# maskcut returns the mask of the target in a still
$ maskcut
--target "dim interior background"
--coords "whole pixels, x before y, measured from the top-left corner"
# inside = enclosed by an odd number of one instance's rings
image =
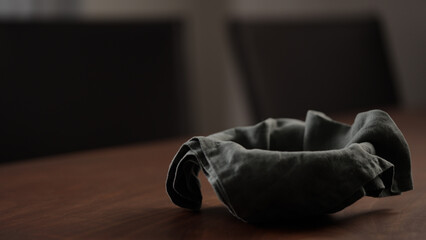
[[[265,1],[241,0],[198,1],[194,0],[76,0],[70,1],[0,0],[0,106],[1,162],[95,148],[135,143],[179,136],[203,135],[235,126],[252,124],[266,117],[289,117],[302,118],[307,109],[314,109],[328,113],[364,110],[377,107],[422,108],[426,107],[426,2],[413,0],[403,1],[392,0],[356,1],[269,0]]]

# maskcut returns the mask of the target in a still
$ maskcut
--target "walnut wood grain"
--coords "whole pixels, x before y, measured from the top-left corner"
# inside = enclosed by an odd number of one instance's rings
[[[62,155],[3,165],[0,166],[0,239],[422,239],[426,234],[426,124],[426,111],[391,111],[390,113],[404,134],[411,148],[413,168],[414,190],[395,197],[377,199],[366,197],[340,212],[331,215],[313,219],[300,219],[269,225],[252,225],[244,223],[232,216],[217,198],[207,181],[202,176],[203,206],[200,212],[193,212],[176,207],[170,201],[165,192],[165,179],[169,164],[173,156],[185,139],[179,139]],[[350,122],[356,114],[348,114],[335,117],[341,120]]]

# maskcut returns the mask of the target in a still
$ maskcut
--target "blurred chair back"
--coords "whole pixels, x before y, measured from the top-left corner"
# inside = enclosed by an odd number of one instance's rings
[[[313,109],[330,113],[354,109],[359,110],[396,104],[397,96],[379,22],[373,17],[354,19],[333,19],[313,21],[309,20],[255,21],[240,20],[231,22],[231,31],[232,41],[243,78],[247,83],[250,101],[254,109],[255,117],[257,121],[270,117],[303,117],[308,109]]]
[[[1,140],[0,161],[8,161],[86,149],[117,145],[181,135],[187,130],[183,120],[185,100],[182,65],[183,59],[181,44],[182,28],[181,23],[174,21],[148,22],[128,21],[112,22],[56,21],[22,22],[2,21],[0,25],[0,115],[0,133]]]

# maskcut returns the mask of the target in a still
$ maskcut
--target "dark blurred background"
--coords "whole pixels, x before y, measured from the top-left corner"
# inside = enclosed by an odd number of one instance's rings
[[[0,0],[0,162],[7,162],[75,151],[143,142],[182,136],[203,135],[238,125],[252,124],[268,117],[290,117],[302,119],[309,108],[331,114],[368,110],[372,108],[424,108],[426,104],[426,5],[424,1],[337,1],[285,0],[281,1],[227,0],[212,1],[180,0],[121,0],[75,0],[65,1],[43,0]]]

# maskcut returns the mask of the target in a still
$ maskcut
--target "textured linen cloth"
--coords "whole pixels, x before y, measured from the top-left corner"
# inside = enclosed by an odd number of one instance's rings
[[[258,222],[277,221],[291,217],[299,217],[332,213],[343,209],[364,196],[381,197],[396,195],[413,188],[412,183],[409,148],[401,132],[388,114],[378,109],[358,114],[352,125],[348,125],[334,121],[322,113],[314,111],[308,111],[305,122],[293,119],[268,119],[253,126],[232,128],[206,137],[195,137],[183,144],[170,165],[166,183],[166,189],[172,201],[178,206],[194,210],[200,209],[202,198],[197,173],[202,169],[217,195],[235,217],[248,222]]]

